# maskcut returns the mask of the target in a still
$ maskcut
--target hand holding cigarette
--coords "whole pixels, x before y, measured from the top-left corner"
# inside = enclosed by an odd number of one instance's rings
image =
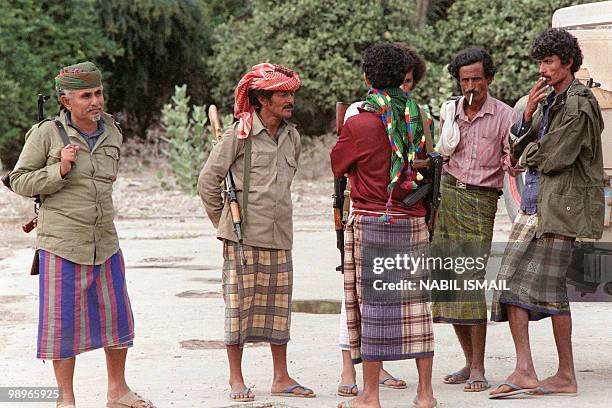
[[[527,103],[525,110],[523,114],[523,118],[525,122],[530,122],[533,115],[537,109],[539,103],[547,97],[547,93],[549,86],[547,83],[547,79],[541,76],[536,83],[530,91]]]

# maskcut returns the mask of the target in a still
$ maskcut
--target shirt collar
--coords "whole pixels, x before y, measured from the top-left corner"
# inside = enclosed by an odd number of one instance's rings
[[[251,132],[253,136],[257,135],[263,131],[269,132],[266,126],[261,119],[257,111],[253,111],[253,120]],[[277,132],[279,135],[286,129],[284,128],[290,124],[283,119],[281,123]]]
[[[105,128],[103,120],[101,118],[97,123],[97,129],[93,132],[89,134],[85,132],[84,132],[72,123],[71,119],[71,115],[70,111],[66,111],[66,116],[65,114],[66,121],[66,125],[71,127],[77,131],[80,134],[85,137],[91,138],[92,137],[97,137],[104,133]]]
[[[483,105],[473,120],[475,120],[480,117],[484,117],[486,113],[487,114],[495,115],[496,111],[496,105],[492,97],[487,93],[487,97]],[[464,105],[463,104],[464,98],[461,98],[459,104],[457,111],[457,116],[461,119],[465,121],[469,121],[464,109]]]

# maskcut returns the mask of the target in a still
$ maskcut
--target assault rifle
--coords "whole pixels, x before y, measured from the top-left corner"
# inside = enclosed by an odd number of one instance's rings
[[[242,231],[242,221],[240,208],[236,192],[235,184],[232,173],[230,168],[225,177],[224,184],[225,188],[224,190],[228,197],[231,215],[238,242],[238,249],[241,265],[246,266],[247,262],[244,250]],[[216,139],[216,143],[220,142],[222,135],[222,128],[217,109],[215,105],[210,105],[208,115]]]

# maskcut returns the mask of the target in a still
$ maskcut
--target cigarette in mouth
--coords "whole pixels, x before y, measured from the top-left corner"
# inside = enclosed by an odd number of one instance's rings
[[[470,99],[469,97],[468,105],[471,105],[473,97],[473,91],[471,91],[470,94]]]

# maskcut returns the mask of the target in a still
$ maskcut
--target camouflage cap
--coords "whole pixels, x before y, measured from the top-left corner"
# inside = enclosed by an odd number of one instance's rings
[[[84,62],[68,66],[61,69],[59,73],[55,78],[55,86],[57,90],[67,90],[86,89],[98,87],[102,85],[102,74],[92,62],[87,61]]]

